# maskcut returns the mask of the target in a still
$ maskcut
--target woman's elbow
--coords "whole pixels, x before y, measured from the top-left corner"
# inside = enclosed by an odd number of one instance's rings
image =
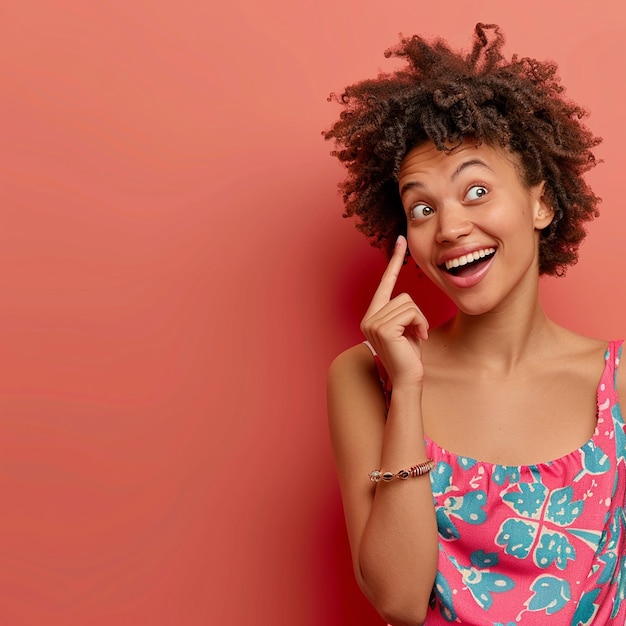
[[[412,593],[410,598],[399,598],[397,594],[390,594],[386,597],[381,597],[381,595],[372,593],[362,576],[356,577],[361,590],[381,616],[390,626],[423,626],[426,620],[428,608],[427,602],[422,606],[420,601],[416,599],[416,595]]]
[[[391,626],[423,626],[426,620],[427,610],[420,610],[420,607],[413,605],[402,609],[397,606],[392,606],[388,609],[384,607],[379,608],[378,611],[382,618]]]

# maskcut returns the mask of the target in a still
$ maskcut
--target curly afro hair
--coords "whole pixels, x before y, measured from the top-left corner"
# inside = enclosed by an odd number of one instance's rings
[[[448,151],[466,138],[508,148],[518,155],[521,162],[523,183],[529,188],[545,180],[545,196],[554,209],[554,220],[541,232],[539,258],[540,274],[562,275],[578,259],[578,248],[586,233],[583,224],[597,216],[598,198],[583,179],[583,174],[597,163],[591,150],[601,142],[582,122],[587,112],[564,97],[555,63],[514,56],[508,62],[503,55],[504,36],[497,25],[478,23],[475,28],[473,48],[468,54],[453,51],[441,38],[429,43],[418,36],[402,37],[399,44],[385,52],[385,56],[406,59],[407,67],[347,87],[343,94],[329,96],[344,107],[337,122],[322,136],[335,141],[336,149],[330,153],[347,167],[347,176],[339,186],[345,203],[344,217],[357,216],[357,228],[367,236],[372,244],[390,253],[399,234],[406,234],[406,219],[398,191],[397,176],[402,161],[409,150],[423,142],[432,141],[438,150]]]

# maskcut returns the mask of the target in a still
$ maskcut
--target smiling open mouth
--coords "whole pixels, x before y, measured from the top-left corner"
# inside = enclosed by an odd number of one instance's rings
[[[496,248],[485,248],[445,262],[438,267],[443,270],[454,276],[468,276],[473,274],[480,269],[485,262],[492,258],[496,251]]]

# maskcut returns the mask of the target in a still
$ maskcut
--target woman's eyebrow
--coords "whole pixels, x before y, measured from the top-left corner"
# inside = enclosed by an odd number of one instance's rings
[[[462,172],[471,167],[479,166],[484,168],[493,173],[495,173],[493,169],[484,161],[478,158],[474,158],[463,162],[454,170],[450,177],[450,181],[453,182]],[[425,185],[419,181],[416,180],[412,181],[408,181],[400,187],[400,195],[401,197],[408,191],[412,189],[424,189]]]
[[[415,188],[423,189],[425,187],[424,184],[418,181],[409,181],[403,185],[402,186],[400,190],[400,195],[401,197],[408,191]]]
[[[477,166],[483,167],[492,173],[495,173],[493,169],[484,161],[478,158],[474,158],[463,162],[455,169],[451,176],[450,180],[453,181],[465,170],[470,167]]]

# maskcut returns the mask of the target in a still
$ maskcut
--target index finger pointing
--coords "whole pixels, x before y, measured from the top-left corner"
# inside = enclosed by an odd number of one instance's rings
[[[367,312],[366,317],[381,309],[387,303],[391,300],[392,294],[400,272],[405,260],[405,256],[408,248],[407,239],[403,236],[399,236],[396,242],[392,256],[382,277],[378,287],[375,292]]]

